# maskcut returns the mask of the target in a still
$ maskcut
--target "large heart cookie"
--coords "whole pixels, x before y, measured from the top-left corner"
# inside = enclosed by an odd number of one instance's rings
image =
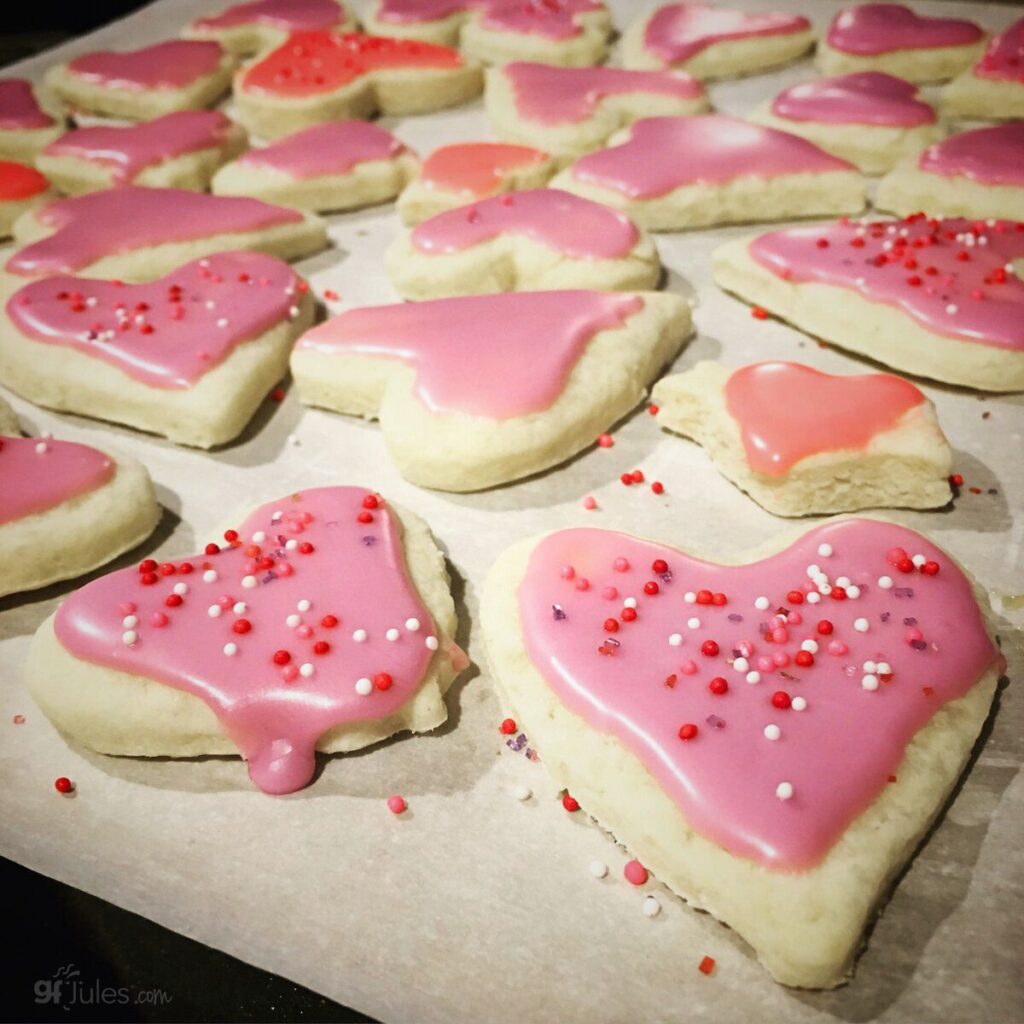
[[[778,980],[800,986],[832,986],[844,979],[873,906],[955,784],[989,709],[1002,661],[990,638],[970,580],[947,554],[911,530],[883,522],[849,518],[810,530],[786,548],[774,543],[759,561],[730,567],[699,560],[671,547],[604,530],[570,529],[518,544],[499,557],[486,583],[481,613],[488,654],[498,681],[555,779],[675,891],[739,931]]]
[[[194,557],[158,564],[150,560],[96,580],[70,597],[35,636],[27,670],[33,695],[57,726],[83,744],[104,753],[152,756],[241,752],[254,783],[268,793],[288,793],[305,786],[314,775],[314,750],[353,750],[405,729],[431,729],[446,719],[442,693],[466,661],[452,640],[456,620],[443,559],[424,524],[407,513],[398,513],[372,492],[352,487],[325,487],[296,493],[259,507],[235,529]]]

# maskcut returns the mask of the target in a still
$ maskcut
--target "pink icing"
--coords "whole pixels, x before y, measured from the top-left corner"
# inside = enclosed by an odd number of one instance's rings
[[[706,183],[720,184],[739,177],[769,178],[789,174],[834,172],[854,169],[850,163],[825,152],[805,138],[718,114],[693,117],[653,117],[635,122],[625,143],[583,156],[571,168],[574,179],[614,190],[629,197],[641,199],[660,196],[680,187]]]
[[[220,254],[188,263],[156,282],[134,285],[65,276],[48,277],[25,285],[7,301],[7,314],[18,332],[43,343],[66,346],[110,364],[149,387],[185,390],[229,356],[239,344],[251,340],[289,318],[300,278],[280,259],[257,253],[237,252]]]
[[[407,24],[439,20],[463,13],[480,12],[482,24],[489,29],[519,33],[540,35],[552,39],[566,39],[577,35],[581,31],[575,15],[602,10],[602,4],[597,0],[381,0],[376,15],[380,21]]]
[[[156,681],[202,698],[216,714],[226,735],[238,746],[254,783],[267,793],[284,794],[304,787],[314,775],[316,742],[336,725],[383,719],[398,712],[414,696],[435,658],[426,641],[434,632],[433,620],[407,576],[402,544],[392,513],[382,503],[360,522],[372,493],[356,487],[323,487],[299,492],[259,507],[238,528],[239,544],[224,544],[221,552],[172,563],[177,572],[167,577],[130,568],[106,575],[73,594],[59,609],[53,626],[60,644],[77,658]],[[384,672],[392,684],[363,697],[355,688],[358,679],[376,680]],[[182,583],[187,589],[179,603],[171,597]],[[277,651],[288,653],[287,664],[274,660]],[[385,639],[389,629],[400,631],[396,642]],[[235,628],[242,619],[252,627],[244,633]],[[223,652],[229,642],[238,648],[232,657]],[[133,644],[123,639],[127,628],[135,633]],[[363,643],[353,638],[357,630],[366,630]],[[251,543],[260,549],[258,555],[246,554]],[[138,621],[126,627],[126,613]],[[330,645],[318,654],[315,644]]]
[[[869,56],[904,49],[920,49],[969,45],[977,42],[984,36],[981,28],[973,22],[959,19],[920,16],[906,6],[893,3],[866,3],[854,6],[840,12],[831,23],[826,36],[827,43],[836,50],[861,56]]]
[[[97,489],[113,478],[116,470],[115,462],[103,453],[85,445],[60,441],[0,436],[0,525],[49,509]]]
[[[959,340],[1024,351],[1024,283],[1006,266],[1024,256],[1024,225],[1005,221],[977,222],[956,218],[931,220],[920,214],[899,221],[855,222],[846,220],[767,233],[750,242],[749,255],[772,273],[796,283],[818,283],[855,290],[867,300],[894,306],[927,329]]]
[[[964,176],[986,185],[1024,186],[1024,122],[1016,121],[994,126],[981,128],[956,134],[926,149],[919,158],[919,167],[923,171],[944,176]]]
[[[894,375],[877,373],[854,376],[834,376],[794,362],[762,362],[735,370],[725,385],[726,408],[739,426],[748,464],[753,471],[774,477],[784,476],[802,459],[824,452],[865,448],[877,434],[893,429],[908,410],[923,403],[925,397],[917,387]]]
[[[1024,82],[1024,17],[990,41],[985,53],[974,69],[974,74],[980,77],[1006,81]]]
[[[686,61],[713,44],[752,38],[806,32],[811,26],[806,17],[780,12],[749,12],[700,3],[676,3],[661,7],[651,16],[644,30],[644,46],[646,51],[668,64]]]
[[[589,118],[607,97],[627,94],[644,93],[675,98],[681,101],[694,101],[705,95],[702,84],[685,73],[660,71],[636,71],[604,67],[584,68],[567,68],[524,62],[514,62],[505,66],[504,72],[513,88],[517,110],[524,118],[544,124],[578,123]]]
[[[98,126],[81,128],[64,135],[43,150],[47,155],[73,157],[110,167],[115,183],[129,183],[144,169],[202,149],[221,147],[225,142],[231,126],[230,120],[218,111],[182,111],[137,124],[125,126]]]
[[[197,19],[193,24],[196,29],[226,29],[255,24],[264,25],[287,32],[298,31],[314,31],[332,28],[347,21],[346,11],[334,0],[255,0],[255,2],[235,4],[217,15]]]
[[[471,197],[484,197],[497,192],[513,171],[542,164],[549,159],[548,153],[526,146],[498,143],[458,143],[438,148],[422,163],[419,182],[429,188],[461,193]]]
[[[493,294],[351,310],[314,328],[301,338],[297,347],[325,353],[393,359],[415,368],[414,393],[430,410],[441,413],[458,413],[501,420],[548,409],[560,394],[571,371],[593,336],[602,331],[618,329],[644,306],[639,295],[578,290]]]
[[[54,119],[44,112],[36,99],[31,81],[23,79],[1,79],[0,84],[0,130],[24,130],[51,127],[55,123]]]
[[[339,175],[347,173],[356,165],[366,161],[390,159],[405,151],[406,147],[392,134],[377,125],[361,121],[335,121],[304,129],[268,146],[248,151],[239,162],[247,166],[266,167],[280,171],[294,178],[306,178],[324,175]]]
[[[520,236],[576,259],[613,259],[625,257],[637,242],[638,230],[626,216],[603,205],[556,189],[535,189],[500,195],[468,206],[443,212],[421,223],[410,233],[413,248],[425,254],[440,254],[460,251],[504,235]]]
[[[405,24],[438,20],[470,10],[482,8],[488,0],[381,0],[375,13],[378,20]]]
[[[916,86],[899,78],[881,72],[867,71],[811,81],[794,86],[782,92],[774,99],[771,109],[776,116],[795,121],[806,121],[830,124],[859,124],[906,127],[934,123],[936,119],[935,111],[930,105],[918,99]]]
[[[198,79],[217,71],[224,52],[218,43],[211,41],[175,40],[132,51],[100,51],[75,58],[69,62],[68,68],[71,73],[92,83],[110,88],[133,90],[162,89],[179,89],[189,86]]]
[[[851,518],[811,529],[782,553],[744,566],[722,566],[696,559],[672,548],[601,529],[568,529],[547,536],[535,547],[517,597],[527,653],[557,697],[594,729],[614,737],[640,759],[695,830],[728,851],[776,870],[799,871],[816,865],[899,771],[906,745],[943,705],[964,695],[987,670],[1003,664],[987,633],[969,581],[944,552],[911,530],[879,521]],[[837,600],[835,592],[810,605],[805,596],[818,590],[806,573],[816,564],[832,582],[845,575],[861,591],[856,599]],[[609,634],[602,623],[621,614],[621,605],[602,596],[608,586],[637,600],[636,617]],[[896,548],[936,563],[937,575],[895,569]],[[725,595],[726,604],[686,603],[685,592]],[[808,666],[794,660],[807,639],[819,645]],[[775,692],[807,702],[803,710],[772,704]],[[712,678],[725,679],[728,691],[717,695],[708,688]],[[678,731],[685,724],[697,726],[696,736],[684,741]],[[865,671],[864,662],[884,663],[890,672]],[[772,742],[763,730],[776,724],[782,735]],[[793,786],[789,800],[776,795],[781,783]],[[828,638],[816,629],[822,619],[834,626]],[[877,583],[885,575],[896,581],[888,591]],[[913,646],[907,640],[909,621],[918,632]],[[868,621],[867,633],[853,628],[859,617]],[[715,641],[719,653],[704,653],[705,642]],[[754,606],[760,596],[769,603],[763,612]],[[657,559],[666,561],[668,570],[654,571]],[[652,596],[643,589],[650,580],[658,589]]]
[[[301,213],[246,197],[215,196],[184,190],[127,186],[121,189],[100,191],[51,203],[34,213],[34,217],[54,233],[17,251],[6,263],[8,272],[30,276],[79,272],[106,256],[164,244],[258,231],[303,219]]]

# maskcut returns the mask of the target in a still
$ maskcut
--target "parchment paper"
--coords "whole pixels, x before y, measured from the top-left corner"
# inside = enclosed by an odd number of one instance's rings
[[[507,748],[496,728],[504,714],[487,673],[470,669],[449,694],[450,721],[436,733],[329,760],[314,785],[288,798],[269,798],[251,787],[241,760],[145,761],[107,758],[67,745],[31,702],[20,675],[30,635],[75,583],[0,601],[0,853],[387,1021],[870,1021],[999,1021],[1024,1019],[1021,762],[1023,701],[1018,683],[1003,690],[980,753],[950,808],[896,889],[849,986],[828,994],[792,992],[774,984],[735,935],[706,915],[695,913],[653,881],[641,892],[621,879],[625,853],[582,814],[566,814],[541,764]],[[402,482],[385,455],[378,426],[302,408],[291,392],[283,403],[267,402],[240,443],[208,455],[113,426],[49,413],[14,399],[24,428],[127,452],[148,464],[167,513],[144,554],[185,556],[234,510],[304,487],[347,481],[374,487],[427,518],[450,557],[464,646],[480,661],[476,590],[497,550],[539,530],[587,523],[653,534],[714,556],[756,545],[791,525],[770,516],[719,476],[700,447],[661,432],[643,408],[617,428],[612,449],[595,449],[538,478],[478,495],[454,496],[424,491]],[[1021,561],[1024,491],[1022,396],[989,398],[925,383],[951,440],[967,487],[950,510],[895,516],[932,534],[991,588],[1013,679],[1024,665],[1020,610],[1008,610],[1000,596],[1024,591]],[[762,357],[797,358],[832,372],[863,372],[866,365],[774,321],[761,322],[710,282],[709,255],[720,242],[751,228],[657,236],[672,288],[695,298],[697,333],[676,366],[716,357],[734,365]],[[400,225],[391,207],[331,218],[332,250],[299,264],[319,292],[331,287],[353,305],[397,301],[382,271],[381,253]],[[17,67],[33,76],[58,59],[102,45],[128,48],[172,36],[189,18],[220,3],[164,0],[122,22]],[[422,154],[445,142],[491,137],[479,102],[455,111],[387,123]],[[740,115],[787,85],[814,76],[809,60],[783,71],[710,87],[716,107]],[[968,15],[997,30],[1021,13],[1009,6],[921,3],[917,10]],[[638,467],[665,484],[664,496],[618,483],[619,473]],[[788,2],[824,27],[839,4]],[[51,785],[58,774],[74,778],[77,797],[60,798]],[[657,894],[664,910],[651,920],[640,912],[645,891]],[[396,819],[383,802],[392,793],[404,794],[411,809]],[[643,6],[612,1],[620,29]],[[587,869],[594,858],[610,864],[609,878],[596,882]],[[718,961],[710,978],[696,970],[704,954]],[[522,782],[535,798],[520,804],[511,793]],[[586,493],[598,498],[599,511],[581,509]]]

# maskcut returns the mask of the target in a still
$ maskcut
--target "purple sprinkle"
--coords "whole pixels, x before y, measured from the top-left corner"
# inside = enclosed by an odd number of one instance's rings
[[[914,592],[913,588],[905,587],[894,588],[893,593],[895,597],[901,598],[906,597],[911,598],[914,596]]]
[[[891,616],[890,612],[887,611],[880,614],[880,621],[884,623],[888,622]]]
[[[610,637],[606,637],[604,643],[608,644],[616,648],[620,647],[621,645],[619,641],[615,639]]]
[[[262,578],[262,582],[266,584],[278,578],[276,573],[272,571],[268,571]]]
[[[339,525],[339,521],[335,520],[327,521],[324,524],[328,527],[333,527]]]
[[[918,624],[918,620],[914,617],[905,617],[903,620],[903,624],[906,626],[915,626]]]
[[[553,604],[552,607],[553,618],[557,621],[563,621],[567,619],[567,616],[562,607],[557,604]]]
[[[671,570],[665,570],[667,571],[660,575],[660,579],[665,583],[670,583],[673,579],[673,575]]]
[[[525,735],[521,733],[514,739],[510,739],[506,741],[506,745],[515,752],[521,751],[528,741]]]
[[[708,716],[706,720],[709,725],[716,729],[721,729],[725,727],[726,723],[723,719],[716,715],[713,714]]]
[[[743,622],[743,617],[741,614],[733,612],[728,615],[728,620],[735,623]]]
[[[377,542],[377,538],[373,536],[365,536],[360,539],[363,545],[368,547],[373,546]]]
[[[920,651],[927,649],[927,643],[922,640],[910,640],[910,646],[914,649]]]

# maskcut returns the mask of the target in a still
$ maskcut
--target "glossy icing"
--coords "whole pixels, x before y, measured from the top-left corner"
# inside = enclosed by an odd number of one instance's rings
[[[877,373],[852,376],[834,376],[798,363],[774,361],[748,365],[733,372],[725,385],[724,394],[727,410],[739,427],[749,467],[756,472],[773,477],[783,477],[802,459],[824,452],[864,449],[876,435],[894,428],[905,414],[925,401],[921,390],[896,375]]]
[[[72,59],[67,66],[70,73],[91,83],[105,87],[128,90],[177,89],[187,87],[200,78],[217,72],[224,52],[218,43],[212,41],[174,40],[132,51],[100,51]]]
[[[570,529],[551,534],[537,543],[517,595],[525,646],[532,662],[564,705],[600,732],[610,734],[641,760],[696,832],[732,853],[780,871],[799,871],[816,865],[899,771],[906,745],[943,705],[964,695],[985,671],[1002,663],[985,630],[970,582],[946,554],[910,529],[870,519],[845,519],[812,529],[778,555],[743,566],[722,566],[695,559],[672,548],[601,529]],[[621,604],[603,596],[609,585],[619,595],[636,599],[636,617],[608,633],[603,622],[620,615]],[[937,575],[896,570],[896,548],[936,563]],[[827,575],[833,593],[824,597],[807,574],[812,564]],[[819,648],[812,654],[808,666],[795,660],[807,640]],[[836,581],[844,575],[860,592],[854,600]],[[726,680],[727,691],[717,695],[708,688],[713,677]],[[688,603],[683,594],[704,591],[710,603]],[[684,741],[678,732],[684,724],[696,725],[696,734]],[[777,724],[781,736],[771,741],[763,730]],[[782,782],[793,788],[789,799],[776,795]],[[834,627],[826,637],[817,627],[823,619]],[[878,585],[883,576],[896,581],[890,590]],[[713,604],[712,594],[724,594],[727,604]],[[656,584],[656,594],[644,592],[647,581]],[[852,625],[863,617],[866,633]],[[704,653],[709,640],[719,653]]]
[[[469,197],[482,198],[496,193],[511,172],[537,166],[549,159],[548,154],[528,146],[500,143],[458,143],[441,147],[430,154],[422,164],[419,181],[428,188],[461,193]]]
[[[958,218],[930,219],[920,214],[897,221],[842,221],[770,232],[751,241],[749,255],[766,269],[794,283],[819,283],[854,290],[870,301],[892,305],[930,331],[964,341],[1024,352],[1024,282],[1009,268],[1013,261],[1024,258],[1024,225],[1006,221],[980,222]]]
[[[355,165],[366,161],[390,159],[406,151],[406,147],[391,133],[375,124],[362,121],[334,121],[301,130],[265,147],[249,150],[238,162],[246,166],[271,168],[295,178],[306,178],[324,175],[341,175],[350,171]]]
[[[440,213],[424,221],[413,230],[410,237],[413,248],[427,255],[457,252],[504,235],[519,236],[575,259],[615,259],[627,256],[638,240],[639,233],[628,217],[603,205],[560,190],[546,188],[507,193],[471,205]]]
[[[219,14],[198,19],[192,24],[195,28],[212,30],[227,29],[251,25],[261,25],[287,32],[326,30],[346,21],[346,13],[336,0],[255,0],[255,2],[241,3],[227,8]]]
[[[985,78],[1024,83],[1024,18],[1021,18],[991,40],[984,55],[973,70],[974,75]]]
[[[776,96],[771,107],[772,113],[779,117],[796,121],[808,121],[829,124],[861,124],[900,127],[907,127],[935,123],[936,115],[932,107],[918,98],[918,87],[904,80],[882,72],[866,71],[815,80],[793,86]]]
[[[64,135],[45,148],[44,153],[51,156],[68,156],[102,165],[110,169],[113,180],[118,183],[131,182],[144,169],[199,150],[219,147],[224,144],[231,127],[231,121],[220,111],[181,111],[136,124],[124,126],[96,126],[80,128]]]
[[[0,435],[0,525],[41,512],[95,490],[110,481],[116,473],[116,464],[105,454],[85,445],[69,442],[5,436]]]
[[[156,282],[135,285],[66,276],[49,277],[26,284],[7,301],[7,314],[20,334],[44,343],[65,346],[108,363],[146,386],[168,389],[187,389],[224,360],[239,346],[289,318],[300,278],[281,260],[257,252],[218,253],[186,264]]]
[[[53,234],[21,248],[6,262],[7,271],[29,276],[77,272],[107,256],[168,243],[258,231],[302,220],[301,213],[246,197],[215,196],[184,190],[129,186],[116,190],[105,190],[54,202],[34,212],[36,220],[53,230]]]
[[[647,51],[667,64],[685,61],[714,44],[767,36],[806,32],[811,26],[806,17],[780,12],[749,12],[697,2],[669,4],[658,9],[649,19],[644,31],[644,46]]]
[[[409,39],[405,40],[351,33],[308,32],[294,34],[287,42],[250,66],[242,75],[242,88],[247,91],[298,97],[337,90],[358,78],[376,71],[398,68],[423,69],[459,68],[464,62],[459,53],[449,48]]]
[[[869,56],[904,49],[920,49],[969,45],[977,42],[984,36],[981,28],[973,22],[959,19],[921,16],[904,5],[892,3],[865,3],[853,6],[838,13],[828,29],[826,41],[832,47],[843,52],[863,56]]]
[[[17,202],[31,198],[45,191],[49,186],[48,179],[34,168],[20,163],[0,160],[0,202],[9,201]]]
[[[833,172],[853,169],[851,164],[820,149],[811,142],[795,135],[722,115],[690,117],[655,117],[635,122],[625,143],[582,156],[571,168],[574,179],[614,190],[630,198],[643,199],[665,195],[676,188],[697,184],[720,184],[742,176],[769,178],[788,174]]]
[[[10,78],[12,79],[0,79],[0,130],[26,130],[50,127],[56,123],[52,117],[43,111],[36,99],[31,82],[25,79]]]
[[[492,294],[350,310],[312,329],[299,340],[298,348],[329,354],[390,359],[402,362],[415,369],[414,395],[433,412],[459,414],[502,420],[548,409],[559,396],[573,368],[595,333],[618,328],[644,307],[639,295],[581,290]]]
[[[1024,122],[1013,121],[1006,123],[959,133],[929,147],[919,157],[918,166],[924,172],[945,176],[963,176],[986,185],[1024,186]]]
[[[646,93],[687,101],[699,99],[705,93],[702,84],[685,73],[662,71],[639,71],[605,67],[567,68],[524,62],[513,62],[505,66],[504,73],[512,86],[518,113],[525,118],[544,124],[578,123],[587,119],[607,97],[629,94]]]
[[[576,18],[578,14],[603,10],[600,0],[381,0],[375,14],[379,20],[407,25],[444,19],[457,15],[478,12],[483,26],[492,30],[537,35],[556,40],[570,38],[579,34],[581,30]]]
[[[220,552],[169,563],[176,571],[169,576],[145,573],[134,567],[111,573],[76,591],[58,610],[54,624],[57,640],[75,657],[191,693],[206,702],[247,761],[250,778],[263,791],[279,795],[297,790],[312,781],[317,739],[336,725],[383,719],[400,711],[417,691],[436,657],[426,642],[435,634],[432,618],[408,578],[401,538],[393,515],[382,502],[360,522],[372,493],[356,487],[324,487],[294,493],[259,507],[237,528],[238,543],[222,543]],[[355,689],[358,680],[375,680],[384,672],[391,680],[386,690],[374,685],[365,697]],[[396,642],[384,638],[390,628],[400,631]],[[176,602],[175,586],[187,588]],[[225,653],[227,643],[237,648],[232,656]],[[352,636],[365,629],[362,643]],[[126,613],[137,621],[126,626]]]

